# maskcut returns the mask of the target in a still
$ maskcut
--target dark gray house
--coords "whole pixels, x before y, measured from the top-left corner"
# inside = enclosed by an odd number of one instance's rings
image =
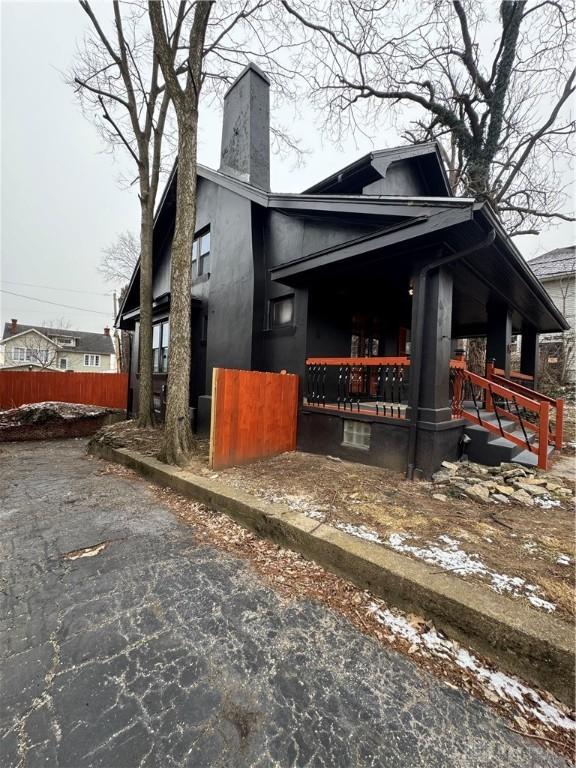
[[[465,423],[451,405],[458,339],[487,335],[489,355],[509,375],[511,334],[523,334],[522,371],[534,374],[538,333],[564,330],[565,320],[524,261],[488,205],[452,195],[437,145],[431,143],[372,152],[299,194],[270,193],[269,116],[269,81],[257,67],[250,64],[232,85],[225,99],[220,170],[198,167],[197,232],[193,252],[192,367],[190,403],[197,410],[199,430],[207,429],[213,367],[296,372],[302,379],[297,442],[301,448],[428,474],[445,458],[456,456]],[[168,183],[156,215],[154,237],[154,346],[156,407],[161,410],[169,334],[170,294],[170,250],[174,224],[176,168]],[[116,323],[133,334],[130,389],[133,403],[138,395],[138,358],[139,272],[136,268]]]

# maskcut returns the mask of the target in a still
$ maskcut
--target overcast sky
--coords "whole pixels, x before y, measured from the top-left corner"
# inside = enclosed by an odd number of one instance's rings
[[[76,46],[86,28],[85,15],[75,2],[0,2],[1,48],[1,186],[0,321],[14,317],[27,324],[69,322],[74,329],[98,331],[112,322],[112,288],[97,274],[102,250],[126,228],[138,233],[138,203],[135,189],[120,189],[119,175],[134,173],[129,161],[120,153],[114,157],[108,155],[92,124],[82,115],[70,88],[63,81],[61,73],[71,65]],[[294,125],[296,136],[309,151],[303,167],[296,169],[291,161],[272,157],[272,190],[294,192],[305,188],[374,148],[398,145],[398,135],[387,129],[372,143],[363,136],[351,137],[339,151],[321,138],[314,115],[305,105],[301,107],[303,118],[295,122],[292,114],[280,115],[281,123]],[[199,161],[217,169],[219,162],[221,111],[215,107],[202,113],[200,133]],[[519,238],[515,241],[527,259],[553,248],[574,243],[574,227],[567,222],[538,237]]]

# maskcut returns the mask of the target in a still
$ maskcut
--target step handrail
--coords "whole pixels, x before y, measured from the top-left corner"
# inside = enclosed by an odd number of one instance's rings
[[[511,388],[503,385],[465,369],[460,369],[457,374],[471,384],[486,391],[485,402],[489,401],[491,406],[490,410],[495,411],[498,422],[498,426],[483,419],[478,415],[462,410],[460,416],[481,426],[489,431],[499,435],[520,447],[526,448],[531,452],[537,452],[539,468],[546,470],[548,463],[548,435],[550,403],[546,401],[539,401],[516,392]],[[529,441],[520,416],[514,421],[519,420],[525,436],[524,440],[507,431],[502,427],[500,413],[501,409],[493,405],[492,400],[493,394],[515,403],[517,407],[519,406],[536,414],[538,418],[537,432],[538,436],[537,451]]]
[[[487,379],[503,385],[514,392],[542,403],[547,403],[556,410],[555,427],[552,441],[556,449],[560,451],[563,445],[564,405],[564,400],[560,398],[555,399],[519,384],[504,377],[497,373],[498,369],[494,368],[493,363],[488,363],[486,367]],[[487,409],[491,410],[491,398],[488,398]]]

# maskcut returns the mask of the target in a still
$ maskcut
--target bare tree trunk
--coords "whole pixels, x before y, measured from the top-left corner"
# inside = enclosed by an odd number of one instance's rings
[[[165,421],[165,439],[162,458],[168,463],[183,465],[191,449],[192,439],[189,415],[189,402],[191,354],[191,245],[193,241],[196,217],[196,189],[197,109],[191,114],[182,115],[179,129],[177,186],[175,228],[171,254],[171,286],[178,286],[178,290],[171,290],[170,321],[170,343],[168,355],[168,394]]]
[[[138,415],[137,423],[140,429],[154,425],[153,392],[152,330],[152,268],[153,246],[153,213],[150,209],[149,197],[143,195],[141,202],[141,227],[140,240],[141,244],[140,283],[140,316],[139,339],[139,382]]]

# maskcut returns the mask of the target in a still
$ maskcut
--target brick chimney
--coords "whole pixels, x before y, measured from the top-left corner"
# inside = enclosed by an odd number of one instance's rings
[[[265,190],[270,191],[270,103],[269,93],[270,81],[263,71],[253,63],[249,63],[236,79],[225,95],[224,104],[220,172]]]
[[[15,318],[11,319],[10,331],[13,335],[14,334],[17,332],[17,326],[18,322],[17,319],[13,319]]]
[[[104,335],[106,336],[110,336],[110,329],[107,325],[104,329]]]

